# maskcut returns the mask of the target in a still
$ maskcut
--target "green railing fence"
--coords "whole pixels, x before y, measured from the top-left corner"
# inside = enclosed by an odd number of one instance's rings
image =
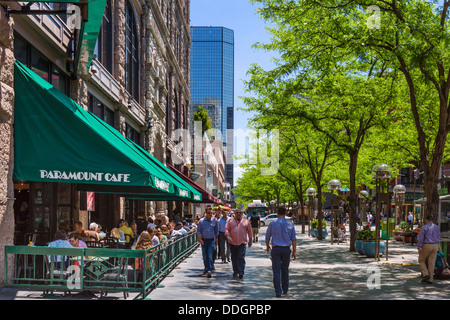
[[[102,295],[108,292],[123,292],[126,299],[129,292],[136,292],[140,298],[145,298],[174,268],[191,254],[198,246],[195,230],[183,237],[170,240],[150,249],[144,250],[99,248],[68,248],[25,246],[5,246],[5,287],[32,290],[41,290],[45,293],[56,291],[67,292],[98,291]]]

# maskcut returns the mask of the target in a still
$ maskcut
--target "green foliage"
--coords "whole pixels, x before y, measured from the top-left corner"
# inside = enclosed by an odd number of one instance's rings
[[[316,220],[311,221],[311,228],[314,229],[318,229],[319,222],[317,218]],[[326,221],[324,220],[322,220],[322,229],[325,230],[326,228]]]
[[[366,230],[362,230],[358,232],[356,239],[359,240],[367,241],[368,240],[374,240],[375,238],[375,233],[374,231]]]
[[[412,227],[409,223],[405,221],[401,221],[399,224],[399,229],[404,231],[405,232],[410,232],[412,231]]]
[[[193,119],[194,123],[196,121],[201,121],[202,123],[202,137],[204,133],[204,132],[209,131],[207,130],[212,129],[212,122],[210,117],[206,110],[205,110],[203,106],[199,106],[199,108],[194,112]]]

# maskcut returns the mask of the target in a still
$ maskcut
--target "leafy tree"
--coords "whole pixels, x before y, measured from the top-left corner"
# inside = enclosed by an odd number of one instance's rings
[[[194,112],[193,119],[194,123],[196,121],[201,121],[202,123],[202,136],[201,134],[202,137],[204,133],[210,129],[212,129],[212,122],[210,117],[206,110],[205,110],[203,106],[199,106],[199,108]]]
[[[450,41],[450,30],[448,26],[448,10],[450,1],[397,0],[351,0],[343,2],[332,0],[250,0],[261,5],[259,11],[261,17],[275,25],[270,31],[272,35],[272,42],[268,44],[257,44],[261,48],[280,52],[280,58],[276,61],[277,67],[269,72],[259,74],[259,81],[286,78],[293,75],[297,78],[307,80],[312,75],[320,77],[334,71],[336,67],[349,68],[357,61],[377,59],[382,70],[386,70],[386,77],[395,77],[397,69],[401,74],[402,80],[406,85],[408,96],[408,111],[412,116],[416,132],[421,165],[424,171],[425,191],[427,210],[436,216],[438,205],[437,181],[439,177],[439,170],[443,161],[447,135],[450,128],[450,106],[449,102],[450,80],[450,57],[447,49]],[[429,128],[425,119],[427,112],[436,116],[436,121]]]

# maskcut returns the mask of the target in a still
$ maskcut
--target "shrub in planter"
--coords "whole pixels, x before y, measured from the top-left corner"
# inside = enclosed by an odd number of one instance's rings
[[[358,239],[362,240],[362,246],[361,250],[366,257],[374,258],[375,256],[375,244],[376,246],[375,237],[375,231],[363,230],[358,233],[357,238]],[[380,242],[380,257],[385,251],[385,242],[381,241]]]
[[[318,238],[318,219],[311,221],[311,228],[310,232],[311,236]],[[322,238],[325,239],[328,234],[327,230],[326,229],[326,221],[324,220],[322,220]]]
[[[408,232],[412,232],[412,227],[408,222],[404,221],[401,221],[399,225],[399,229],[407,233]]]
[[[370,239],[374,237],[374,233],[372,231],[368,230],[362,230],[358,232],[356,239],[355,245],[356,249],[359,254],[364,255],[363,246],[363,242]]]

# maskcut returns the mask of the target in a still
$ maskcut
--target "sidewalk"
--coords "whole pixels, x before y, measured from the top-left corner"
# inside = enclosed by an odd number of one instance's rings
[[[305,300],[345,299],[374,300],[450,299],[450,281],[435,280],[432,285],[421,284],[420,272],[417,261],[417,248],[391,239],[388,246],[388,261],[384,255],[379,262],[355,252],[349,252],[349,243],[331,245],[329,236],[323,241],[301,234],[301,226],[296,226],[297,236],[297,260],[290,263],[290,288],[289,295],[281,299]],[[224,264],[216,260],[215,269],[212,280],[202,276],[203,268],[201,249],[197,250],[178,270],[174,270],[173,277],[163,280],[164,288],[155,289],[148,297],[153,300],[265,300],[280,299],[275,297],[272,281],[271,262],[265,248],[264,237],[266,228],[262,227],[260,231],[258,243],[247,249],[246,260],[246,272],[243,280],[233,279],[231,264]],[[379,272],[380,286],[374,289],[368,289],[368,281],[373,274],[374,270]],[[372,288],[375,284],[369,281]]]
[[[383,255],[379,262],[355,252],[349,252],[349,243],[331,245],[329,236],[324,240],[320,241],[305,234],[301,234],[301,226],[296,226],[297,236],[297,259],[290,262],[290,294],[280,300],[332,300],[338,299],[349,300],[353,299],[364,300],[450,300],[450,280],[435,280],[433,284],[424,284],[420,282],[420,272],[417,262],[417,247],[392,240],[388,243],[388,261]],[[275,296],[272,281],[271,262],[265,248],[264,238],[267,227],[262,227],[259,234],[259,242],[247,249],[244,280],[233,279],[231,263],[223,264],[217,259],[211,280],[202,275],[203,269],[201,249],[199,248],[166,278],[162,282],[163,287],[153,290],[146,298],[153,300],[279,300]],[[80,296],[60,298],[42,297],[42,292],[32,292],[3,289],[0,292],[0,299],[13,300],[48,299],[81,300],[79,299],[92,300],[97,298]],[[110,293],[105,299],[123,299],[123,295]],[[129,300],[137,297],[130,295]]]

